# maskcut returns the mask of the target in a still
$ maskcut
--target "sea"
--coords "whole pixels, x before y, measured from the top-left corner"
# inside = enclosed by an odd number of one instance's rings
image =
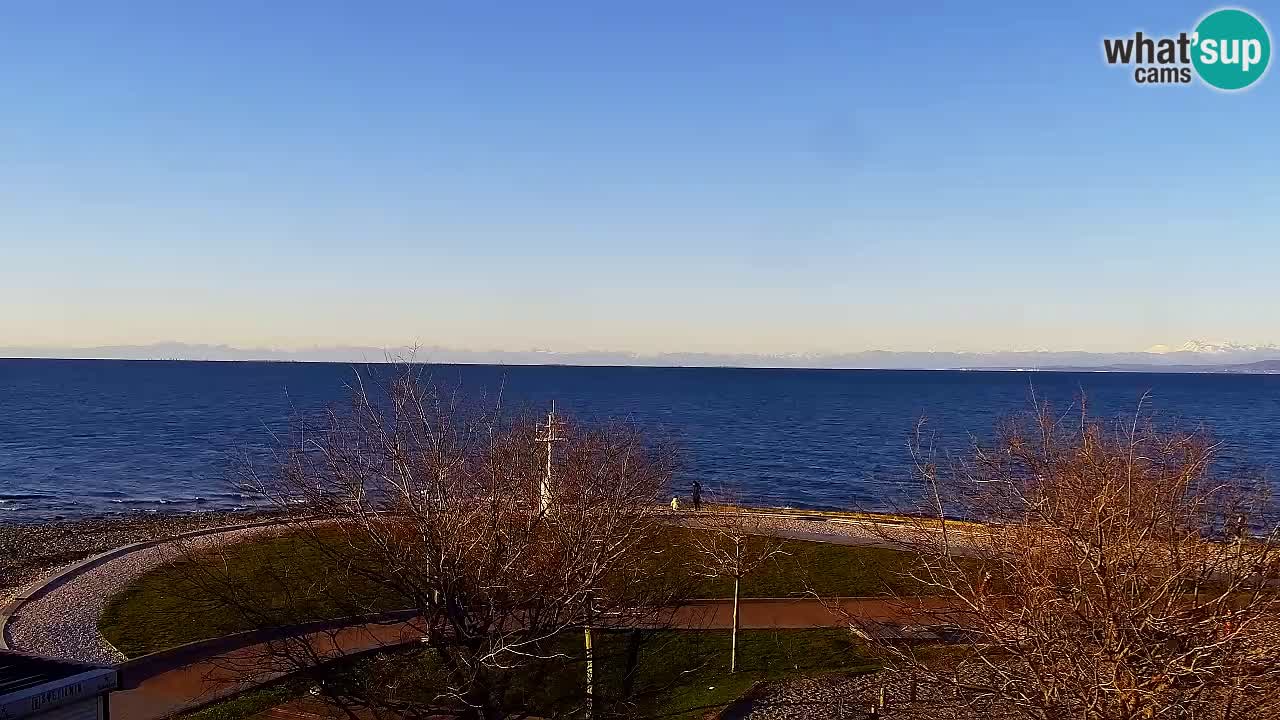
[[[706,488],[727,488],[745,503],[815,509],[887,509],[910,501],[921,489],[912,469],[911,440],[920,420],[939,455],[962,455],[973,442],[990,438],[998,421],[1031,409],[1033,399],[1067,413],[1085,396],[1092,415],[1109,419],[1131,417],[1141,403],[1165,426],[1209,431],[1222,445],[1219,470],[1273,475],[1280,470],[1280,375],[692,368],[440,365],[423,368],[433,382],[481,402],[514,410],[542,411],[554,401],[558,410],[586,422],[616,420],[634,423],[679,448],[682,465],[671,492],[685,494],[695,478]],[[0,523],[167,512],[172,513],[248,508],[255,499],[236,486],[231,469],[233,460],[267,450],[299,416],[342,403],[359,377],[387,377],[389,366],[312,363],[52,360],[0,360]]]

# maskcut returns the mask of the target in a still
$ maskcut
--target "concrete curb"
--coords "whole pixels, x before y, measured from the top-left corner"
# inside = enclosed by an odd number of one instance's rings
[[[299,519],[275,519],[189,531],[171,536],[136,542],[111,549],[77,562],[58,571],[52,576],[36,582],[19,591],[10,602],[0,607],[0,650],[11,650],[7,638],[8,625],[27,603],[37,599],[81,574],[124,555],[178,540],[246,529],[299,522]]]

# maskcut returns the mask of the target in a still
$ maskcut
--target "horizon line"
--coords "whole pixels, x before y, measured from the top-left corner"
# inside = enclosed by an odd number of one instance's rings
[[[1082,373],[1139,374],[1265,375],[1280,374],[1280,368],[1251,370],[1246,368],[1264,364],[1268,360],[1240,363],[1161,365],[1119,364],[1112,366],[1081,366],[1011,367],[1003,366],[943,367],[857,367],[745,365],[670,365],[550,362],[546,363],[465,361],[371,360],[331,360],[296,358],[158,358],[18,356],[0,355],[0,361],[95,362],[148,363],[211,363],[344,365],[349,366],[370,365],[457,366],[531,368],[546,367],[573,368],[634,369],[783,371],[842,372],[916,372],[1047,373],[1078,374]]]
[[[482,349],[420,344],[389,346],[331,344],[288,347],[242,346],[224,343],[193,343],[178,341],[159,341],[144,343],[98,344],[82,346],[60,345],[0,345],[0,357],[39,359],[75,359],[83,353],[104,352],[121,352],[138,353],[158,350],[227,352],[269,359],[274,355],[295,355],[309,353],[334,353],[415,354],[421,352],[469,355],[522,355],[574,357],[594,355],[640,359],[680,356],[738,358],[757,358],[820,359],[878,354],[901,355],[951,355],[974,356],[1011,355],[1075,355],[1108,356],[1140,355],[1158,357],[1186,355],[1222,355],[1250,353],[1280,353],[1280,344],[1267,343],[1208,342],[1201,340],[1190,340],[1178,346],[1158,344],[1143,349],[1093,350],[1078,348],[985,349],[981,350],[946,349],[903,349],[869,348],[857,350],[788,351],[678,350],[645,351],[596,348],[577,350],[558,350],[541,348],[511,349],[492,348]],[[97,359],[165,359],[119,357],[107,355]],[[248,357],[212,359],[258,359]]]

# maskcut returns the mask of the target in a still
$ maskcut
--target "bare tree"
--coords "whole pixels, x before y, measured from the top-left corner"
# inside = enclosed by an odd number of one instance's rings
[[[895,542],[907,536],[918,559],[915,581],[947,602],[930,607],[908,597],[896,599],[914,623],[954,634],[955,646],[923,652],[903,644],[877,644],[890,666],[928,686],[958,715],[1111,720],[1158,718],[1261,720],[1280,715],[1280,621],[1276,581],[1280,576],[1280,550],[1275,521],[1263,484],[1235,476],[1221,479],[1212,470],[1216,447],[1201,434],[1161,430],[1141,408],[1133,419],[1112,425],[1092,420],[1085,411],[1060,417],[1039,406],[1032,415],[1003,425],[992,445],[977,445],[970,459],[943,465],[918,441],[918,466],[927,494],[905,531],[893,531]]]
[[[694,558],[691,565],[694,574],[709,578],[731,578],[733,583],[730,661],[730,672],[737,672],[737,639],[740,623],[739,613],[740,585],[744,579],[766,563],[785,553],[783,539],[768,534],[768,529],[761,524],[762,518],[721,493],[715,514],[699,516],[691,542]]]
[[[538,675],[580,671],[581,627],[654,625],[667,600],[662,586],[638,572],[660,548],[658,498],[671,479],[672,456],[633,426],[556,423],[557,443],[546,442],[532,418],[508,418],[468,403],[420,378],[418,368],[405,367],[385,385],[357,384],[350,406],[300,423],[273,467],[248,471],[246,480],[278,506],[305,509],[284,531],[324,564],[323,576],[302,578],[285,570],[259,580],[259,584],[279,583],[275,607],[263,607],[262,588],[237,587],[215,564],[192,564],[199,588],[255,627],[269,628],[336,615],[368,616],[399,609],[433,653],[439,671],[438,704],[461,707],[478,718],[520,717],[535,710],[550,716],[591,702],[582,692],[551,709],[523,707],[516,692],[539,685]],[[321,660],[310,640],[280,644],[279,656],[294,667],[311,667]],[[341,690],[366,708],[379,705],[367,688],[349,685]],[[553,483],[544,483],[553,466]]]

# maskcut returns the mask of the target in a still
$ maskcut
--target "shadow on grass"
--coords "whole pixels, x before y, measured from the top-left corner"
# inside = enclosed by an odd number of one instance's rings
[[[739,672],[728,673],[729,639],[726,632],[633,630],[596,633],[594,717],[609,718],[696,720],[726,708],[759,682],[814,675],[874,671],[876,667],[846,631],[830,630],[744,631],[739,636]],[[299,677],[246,693],[184,716],[184,720],[241,720],[308,693],[311,687],[323,681],[334,691],[364,696],[382,707],[398,708],[406,716],[458,706],[450,697],[447,678],[432,650],[417,649],[366,657],[357,662],[341,664],[310,678]],[[586,693],[584,658],[578,648],[582,638],[575,633],[560,638],[551,650],[564,657],[530,663],[511,672],[504,697],[508,710],[544,718],[581,717]]]

